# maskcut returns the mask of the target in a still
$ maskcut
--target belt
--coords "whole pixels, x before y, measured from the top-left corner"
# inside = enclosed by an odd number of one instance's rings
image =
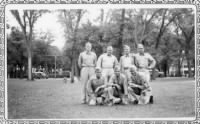
[[[124,70],[128,70],[130,68],[128,67],[124,67]]]
[[[85,67],[94,68],[94,66],[82,66],[82,68]]]
[[[113,67],[102,67],[102,69],[113,69]]]

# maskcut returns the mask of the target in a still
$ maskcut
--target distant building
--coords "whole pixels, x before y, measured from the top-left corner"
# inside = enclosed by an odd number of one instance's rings
[[[182,64],[180,69],[182,77],[183,76],[188,76],[189,72],[188,71],[187,61],[185,60],[183,60]],[[170,66],[169,71],[169,75],[172,76],[177,76],[178,74],[178,64],[176,63],[174,63]],[[195,73],[194,66],[192,62],[191,63],[191,69],[193,76]]]

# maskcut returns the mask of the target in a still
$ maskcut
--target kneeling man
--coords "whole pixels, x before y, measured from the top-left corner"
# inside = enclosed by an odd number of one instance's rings
[[[120,69],[118,66],[114,68],[114,73],[111,77],[108,84],[108,95],[109,101],[110,99],[109,105],[112,105],[118,103],[127,104],[128,97],[127,82],[126,78],[124,74],[120,73]]]
[[[103,100],[104,101],[106,97],[106,92],[107,94],[106,90],[105,79],[102,75],[101,73],[101,69],[100,68],[96,68],[95,71],[95,75],[94,75],[89,79],[88,83],[88,87],[87,90],[88,88],[89,103],[87,104],[92,105],[103,104]]]
[[[131,75],[129,79],[128,80],[128,87],[129,97],[131,101],[135,104],[144,104],[153,103],[152,89],[151,88],[146,80],[140,75],[138,73],[136,70],[136,67],[132,66],[130,69]]]

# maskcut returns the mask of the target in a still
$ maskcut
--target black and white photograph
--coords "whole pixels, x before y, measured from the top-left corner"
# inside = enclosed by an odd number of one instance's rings
[[[113,5],[88,5],[84,4],[76,5],[34,5],[7,5],[5,9],[5,37],[6,85],[6,118],[11,119],[86,119],[92,120],[94,119],[132,120],[136,119],[151,120],[195,120],[196,116],[196,79],[197,81],[196,70],[196,7],[189,5],[132,5]]]

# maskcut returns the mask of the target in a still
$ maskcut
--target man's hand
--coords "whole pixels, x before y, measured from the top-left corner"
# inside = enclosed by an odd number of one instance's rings
[[[118,84],[113,84],[113,87],[114,85],[117,89],[121,89],[121,88]]]

